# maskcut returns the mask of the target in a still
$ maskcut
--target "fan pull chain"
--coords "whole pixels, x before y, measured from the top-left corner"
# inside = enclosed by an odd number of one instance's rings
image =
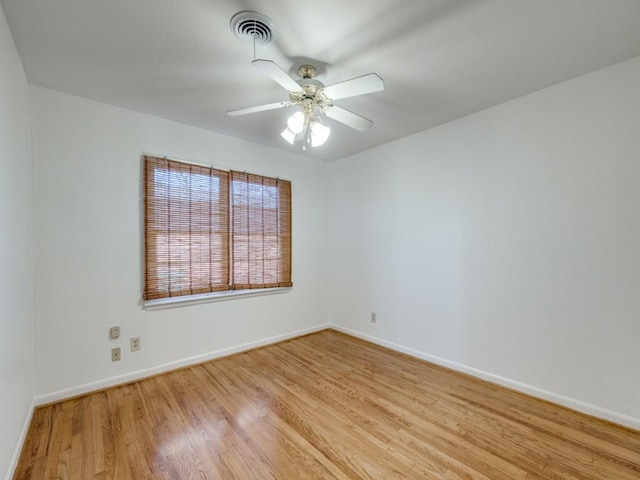
[[[256,27],[257,29],[256,22],[254,19],[254,29],[252,34],[253,42],[253,59],[255,62],[256,58],[256,42],[257,32]]]

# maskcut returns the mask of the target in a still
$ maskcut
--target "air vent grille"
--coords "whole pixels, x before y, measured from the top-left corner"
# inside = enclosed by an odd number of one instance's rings
[[[263,45],[270,43],[273,38],[273,22],[267,17],[259,13],[252,11],[242,11],[235,14],[231,19],[230,26],[233,33],[239,38],[245,40],[251,40]]]

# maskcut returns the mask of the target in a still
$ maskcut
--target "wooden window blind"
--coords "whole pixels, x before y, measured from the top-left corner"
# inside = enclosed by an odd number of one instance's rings
[[[243,289],[281,287],[291,286],[291,195],[290,182],[246,173],[231,171],[232,244],[233,289]]]
[[[224,171],[145,155],[143,173],[144,207],[144,254],[145,266],[143,299],[149,300],[230,290],[291,286],[291,185],[288,181],[244,173]]]

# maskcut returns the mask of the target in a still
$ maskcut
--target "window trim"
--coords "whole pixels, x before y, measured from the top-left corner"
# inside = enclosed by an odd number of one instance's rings
[[[293,290],[293,287],[273,287],[273,288],[234,290],[223,291],[192,295],[186,295],[143,301],[141,306],[148,311],[169,309],[178,307],[202,304],[230,300],[238,298],[246,298],[258,296],[264,296],[277,294],[288,293]]]
[[[143,295],[138,303],[146,310],[156,310],[228,300],[236,298],[246,298],[256,296],[263,296],[290,292],[294,288],[290,280],[283,285],[266,285],[253,288],[243,288],[237,289],[233,288],[231,275],[234,270],[230,270],[229,282],[230,290],[217,290],[209,292],[177,295],[159,298],[144,299],[146,259],[146,228],[145,224],[146,206],[143,193],[141,202],[142,218],[142,253]],[[146,188],[144,184],[145,178],[146,158],[150,157],[159,160],[165,160],[208,169],[217,170],[229,175],[229,190],[231,189],[232,178],[233,174],[243,174],[277,181],[282,180],[289,185],[288,189],[289,200],[291,196],[291,182],[278,177],[257,173],[240,172],[231,168],[225,169],[208,164],[200,163],[178,158],[145,152],[141,155],[143,179],[143,190]],[[292,273],[291,268],[292,246],[291,239],[292,233],[289,229],[289,279]],[[231,232],[233,202],[231,198],[231,191],[229,191],[229,230]],[[229,263],[233,262],[233,239],[229,238]],[[291,203],[288,207],[289,217],[288,221],[291,222]]]

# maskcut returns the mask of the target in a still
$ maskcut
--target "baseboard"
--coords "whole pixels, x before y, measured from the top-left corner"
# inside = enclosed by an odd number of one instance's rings
[[[640,431],[640,419],[632,417],[558,394],[506,378],[453,361],[445,359],[353,330],[339,325],[331,324],[331,328],[346,334],[390,349],[399,352],[457,371],[539,398],[571,409],[576,411]]]
[[[35,406],[40,406],[87,394],[93,392],[129,383],[171,371],[195,365],[215,359],[251,350],[320,331],[329,328],[328,324],[316,326],[266,338],[222,349],[149,368],[128,373],[77,386],[40,395],[35,398]]]
[[[29,408],[28,414],[26,417],[21,431],[9,464],[5,480],[12,480],[22,452],[28,431],[32,421],[36,405],[35,399],[33,399]]]
[[[506,387],[589,415],[640,431],[640,419],[632,417],[558,394],[439,357],[411,348],[400,345],[335,324],[323,324],[317,326],[230,347],[145,369],[37,396],[32,403],[30,414],[26,421],[12,460],[10,472],[14,469],[19,457],[35,407],[56,402],[112,387],[128,383],[211,360],[246,351],[321,331],[329,328],[408,355]]]

